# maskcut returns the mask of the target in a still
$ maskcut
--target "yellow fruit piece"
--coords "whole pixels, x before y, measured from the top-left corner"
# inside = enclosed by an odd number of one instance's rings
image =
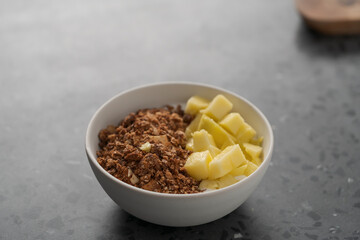
[[[202,117],[202,114],[198,113],[188,126],[185,131],[185,134],[187,138],[190,138],[192,133],[198,130],[198,128],[200,121]]]
[[[197,180],[207,179],[209,174],[209,163],[212,159],[212,158],[209,151],[205,151],[201,152],[195,152],[190,155],[187,160],[184,167],[188,174],[192,177]]]
[[[212,189],[212,190],[219,189],[219,185],[217,180],[202,180],[199,186],[199,187],[201,190]]]
[[[238,143],[243,143],[248,142],[256,135],[256,131],[248,124],[245,121],[241,126],[236,138]]]
[[[222,157],[230,158],[232,163],[233,167],[234,168],[238,167],[242,165],[247,161],[239,145],[237,144],[235,145],[229,146],[222,151],[222,152],[217,156]]]
[[[206,130],[207,132],[213,136],[215,142],[217,147],[218,147],[222,146],[224,142],[228,141],[233,140],[233,137],[228,133],[227,133],[225,129],[224,129],[212,119],[209,117],[205,115],[204,114],[201,118],[198,128]]]
[[[250,157],[252,162],[258,166],[262,163],[260,156],[262,152],[262,147],[252,144],[248,143],[244,143],[243,146],[245,150],[245,151]]]
[[[225,175],[231,171],[235,168],[239,166],[243,163],[247,161],[240,148],[239,145],[232,145],[234,146],[230,146],[225,149],[212,160],[209,164],[209,179],[214,179],[219,178]]]
[[[246,176],[244,175],[240,175],[238,176],[234,176],[234,178],[238,181],[240,181],[246,178]]]
[[[213,158],[220,153],[221,153],[221,150],[216,147],[217,146],[210,145],[209,149],[208,149],[210,153]]]
[[[150,152],[151,148],[151,144],[148,142],[145,143],[140,146],[140,148],[141,150],[146,152]]]
[[[230,172],[233,168],[232,164],[231,159],[227,158],[218,158],[219,155],[217,155],[209,164],[209,179],[214,179],[219,178],[225,175]]]
[[[230,113],[224,117],[219,123],[222,127],[234,136],[238,136],[237,135],[240,129],[244,122],[244,120],[239,113]]]
[[[247,164],[245,164],[243,165],[233,169],[230,173],[230,174],[234,176],[238,176],[245,175],[245,171],[247,168]]]
[[[207,115],[217,121],[221,120],[224,116],[230,112],[233,106],[233,105],[227,98],[220,94],[213,98],[213,99],[205,109],[201,110],[201,112]]]
[[[194,151],[194,145],[193,138],[191,138],[187,141],[186,148],[186,149],[190,151]]]
[[[219,123],[222,127],[234,136],[236,136],[237,142],[240,143],[248,142],[252,139],[253,139],[256,134],[256,131],[247,123],[244,120],[239,113],[229,113],[229,114],[225,116],[223,120]]]
[[[251,156],[246,152],[244,147],[243,144],[239,144],[240,148],[241,146],[241,150],[242,150],[245,157],[248,161],[251,161]]]
[[[262,147],[249,143],[244,143],[243,145],[246,152],[250,155],[252,159],[254,159],[258,157],[260,157],[260,156],[262,152]]]
[[[205,109],[209,104],[209,101],[205,99],[198,96],[192,96],[187,102],[185,109],[185,113],[193,115],[197,114],[201,109]]]
[[[209,134],[206,130],[202,129],[199,131],[197,131],[192,134],[194,146],[193,145],[194,151],[198,152],[202,151],[209,150],[209,149],[211,145],[216,146],[213,136]]]
[[[230,174],[228,174],[218,179],[218,182],[219,188],[223,188],[233,184],[237,182],[237,180]]]
[[[251,159],[251,163],[252,162],[258,166],[260,166],[262,162],[261,158],[260,157],[256,157],[256,158]]]
[[[252,138],[249,142],[252,144],[256,145],[261,146],[263,141],[263,137],[260,137],[256,138]]]
[[[246,170],[245,171],[245,175],[248,176],[252,174],[258,167],[258,166],[253,163],[249,161],[248,161]]]
[[[234,141],[230,138],[226,139],[226,140],[221,147],[221,150],[223,150],[227,147],[230,146],[235,145]]]

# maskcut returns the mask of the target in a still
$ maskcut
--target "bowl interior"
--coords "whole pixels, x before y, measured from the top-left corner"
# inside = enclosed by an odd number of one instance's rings
[[[264,155],[264,161],[270,161],[269,155],[271,154],[273,142],[273,137],[271,127],[265,116],[252,104],[245,99],[231,92],[218,88],[201,84],[183,83],[163,83],[161,84],[155,84],[137,88],[121,93],[107,101],[104,105],[100,107],[91,120],[89,124],[86,136],[86,149],[87,153],[96,166],[101,167],[96,160],[96,151],[99,150],[98,145],[98,134],[101,129],[105,128],[108,124],[116,125],[125,117],[130,113],[138,110],[144,108],[162,107],[168,104],[170,105],[185,104],[190,97],[196,95],[209,99],[211,99],[218,94],[222,94],[228,98],[233,104],[232,112],[239,112],[244,118],[256,131],[258,135],[264,137],[263,145]]]

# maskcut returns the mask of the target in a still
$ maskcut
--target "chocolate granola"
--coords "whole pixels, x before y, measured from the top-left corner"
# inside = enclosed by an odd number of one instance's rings
[[[187,194],[201,192],[199,188],[199,182],[194,179],[187,174],[184,168],[187,157],[192,153],[185,149],[186,144],[185,129],[192,119],[190,115],[184,114],[179,105],[176,109],[168,105],[166,108],[143,109],[139,110],[135,113],[131,113],[116,127],[111,125],[100,131],[99,136],[100,143],[99,144],[100,149],[97,153],[97,160],[104,169],[117,178],[127,183],[137,187],[152,191],[164,193]]]

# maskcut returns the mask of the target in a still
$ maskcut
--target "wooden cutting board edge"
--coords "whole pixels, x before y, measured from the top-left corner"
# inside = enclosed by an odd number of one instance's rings
[[[301,1],[306,1],[304,0],[295,0],[297,9],[301,15],[308,26],[314,30],[327,35],[353,35],[360,34],[360,11],[358,18],[339,20],[341,19],[331,19],[331,15],[328,19],[324,19],[320,17],[316,18],[312,10],[312,16],[308,13],[306,8],[303,8],[304,4],[298,3]],[[313,0],[311,1],[317,1]]]

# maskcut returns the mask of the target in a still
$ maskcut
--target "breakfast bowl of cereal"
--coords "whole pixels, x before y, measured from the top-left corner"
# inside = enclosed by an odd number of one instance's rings
[[[247,100],[229,91],[210,85],[180,82],[161,83],[138,87],[121,93],[110,99],[97,110],[90,121],[86,133],[85,148],[89,163],[99,183],[112,200],[127,212],[143,220],[161,225],[172,226],[191,226],[211,222],[228,214],[240,206],[253,192],[263,177],[269,165],[273,149],[273,134],[270,124],[262,112]]]

